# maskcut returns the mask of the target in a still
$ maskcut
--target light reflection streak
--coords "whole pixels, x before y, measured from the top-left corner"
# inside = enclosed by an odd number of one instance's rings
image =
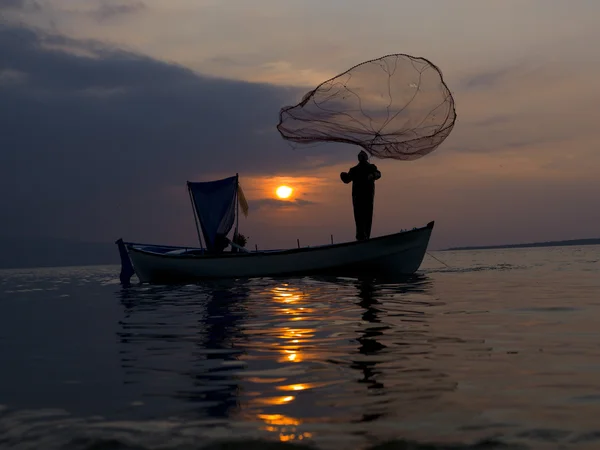
[[[258,418],[262,420],[266,425],[261,428],[263,430],[268,432],[277,433],[281,442],[308,439],[312,437],[312,434],[308,432],[299,432],[296,427],[303,423],[298,419],[279,414],[259,414]]]
[[[293,396],[281,396],[279,397],[264,397],[255,399],[251,402],[257,405],[282,405],[293,401],[296,398]]]
[[[287,326],[276,330],[277,341],[273,346],[280,356],[276,359],[278,363],[286,364],[296,364],[306,360],[312,356],[305,351],[306,346],[309,345],[316,332],[315,328],[297,328],[293,326]],[[278,310],[276,314],[284,316],[291,316],[288,320],[292,323],[297,323],[306,320],[309,315],[314,313],[314,309],[306,307],[303,303],[307,297],[300,289],[290,287],[287,283],[269,290],[269,293]],[[260,429],[276,434],[281,442],[298,441],[313,437],[310,433],[297,430],[297,426],[301,425],[302,421],[279,413],[275,414],[267,414],[260,409],[256,417],[266,424]],[[289,404],[297,398],[293,395],[255,399],[250,402],[258,406],[280,406]],[[314,388],[317,384],[304,383],[302,384],[289,384],[276,386],[276,390],[298,393]],[[272,380],[276,383],[282,383],[286,380]]]

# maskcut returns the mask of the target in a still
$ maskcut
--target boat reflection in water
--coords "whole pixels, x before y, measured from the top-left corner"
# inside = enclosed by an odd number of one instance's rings
[[[227,419],[238,406],[239,384],[235,374],[243,364],[239,360],[241,352],[235,345],[236,341],[245,339],[240,326],[246,315],[246,300],[250,291],[243,282],[224,281],[207,285],[194,285],[175,287],[157,286],[123,289],[121,297],[125,312],[119,337],[122,344],[121,359],[127,383],[141,386],[141,396],[162,399],[161,404],[166,400],[177,400],[175,403],[166,401],[167,408],[178,415]],[[180,401],[194,404],[193,411],[181,407]]]
[[[414,298],[414,294],[419,294],[426,299],[430,281],[426,276],[416,275],[409,278],[403,283],[389,285],[376,283],[371,280],[361,280],[354,283],[359,300],[358,305],[363,309],[362,318],[364,325],[358,332],[360,336],[356,339],[359,343],[358,352],[352,359],[351,367],[362,372],[362,378],[357,382],[366,386],[368,401],[360,418],[355,422],[371,422],[389,416],[396,416],[409,409],[416,393],[438,397],[440,393],[434,394],[441,385],[441,391],[446,391],[455,387],[455,383],[444,383],[445,375],[432,370],[428,367],[419,367],[414,360],[420,355],[427,355],[430,351],[422,345],[430,339],[427,332],[429,315],[425,310],[435,303]],[[419,380],[401,376],[412,372],[420,372]],[[405,378],[411,379],[409,384]],[[394,404],[401,410],[394,408]]]
[[[438,397],[456,387],[434,368],[428,355],[434,347],[429,322],[432,315],[427,310],[436,305],[429,292],[431,280],[424,276],[414,276],[399,283],[383,283],[371,280],[306,278],[280,280],[266,279],[163,288],[152,287],[132,291],[123,297],[126,313],[121,334],[123,364],[128,382],[137,384],[146,398],[160,398],[162,408],[171,415],[225,420],[229,426],[249,427],[283,441],[301,441],[317,438],[328,429],[347,427],[347,432],[369,434],[372,424],[385,420],[407,420],[421,409],[428,409]]]

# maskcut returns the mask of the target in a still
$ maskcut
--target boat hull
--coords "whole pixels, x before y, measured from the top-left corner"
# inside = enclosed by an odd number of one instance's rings
[[[159,251],[160,247],[146,248],[132,244],[124,244],[136,275],[142,283],[163,283],[183,282],[207,279],[269,277],[293,275],[333,274],[350,276],[355,275],[410,275],[418,270],[426,253],[434,223],[432,222],[424,227],[367,240],[313,247],[276,251],[237,253],[225,253],[217,255],[179,253]]]

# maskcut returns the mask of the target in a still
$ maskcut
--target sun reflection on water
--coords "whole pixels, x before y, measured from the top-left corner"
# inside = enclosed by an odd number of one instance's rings
[[[278,350],[281,355],[277,360],[279,362],[286,362],[297,363],[306,360],[307,356],[302,345],[308,343],[314,337],[315,329],[311,328],[303,328],[285,327],[280,330],[281,332],[277,337],[283,341],[277,344]],[[276,287],[271,290],[272,299],[277,304],[283,305],[278,308],[281,313],[291,316],[289,320],[295,322],[306,320],[306,316],[313,313],[314,309],[301,306],[303,301],[307,300],[307,295],[297,288],[293,288],[286,284]]]
[[[276,361],[284,366],[293,365],[310,360],[316,356],[306,351],[312,344],[317,329],[306,327],[297,327],[293,324],[308,320],[315,310],[307,306],[308,295],[300,289],[290,286],[286,283],[268,290],[268,295],[275,309],[274,314],[286,318],[288,325],[272,329],[274,341],[265,351],[273,351],[277,353]],[[272,386],[278,391],[288,392],[295,395],[256,397],[250,400],[250,405],[254,406],[252,416],[265,423],[261,430],[276,434],[279,440],[283,442],[304,440],[312,437],[311,433],[301,431],[296,428],[302,424],[302,420],[284,415],[279,409],[295,401],[296,396],[307,390],[317,387],[317,383],[298,383],[290,384],[287,378],[253,378],[247,380],[266,386]],[[266,408],[275,409],[272,414],[267,414]]]
[[[282,396],[280,397],[268,397],[258,398],[252,401],[255,405],[282,405],[291,402],[296,398],[293,396]]]
[[[301,440],[311,438],[312,434],[308,432],[299,432],[296,427],[301,424],[300,420],[280,414],[259,414],[258,418],[262,420],[266,425],[261,428],[262,430],[274,433],[278,433],[280,441],[284,442],[296,440]]]

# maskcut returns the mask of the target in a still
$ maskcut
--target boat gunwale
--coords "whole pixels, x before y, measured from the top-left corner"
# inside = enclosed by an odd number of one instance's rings
[[[209,254],[207,253],[199,255],[193,254],[167,254],[154,252],[133,247],[136,245],[143,245],[149,247],[159,247],[179,249],[192,248],[188,247],[163,246],[155,244],[138,244],[123,242],[129,252],[139,253],[150,256],[181,260],[184,259],[204,260],[213,259],[223,259],[239,257],[250,257],[294,254],[327,249],[332,249],[350,246],[363,245],[375,241],[379,241],[402,235],[408,235],[433,229],[436,221],[431,221],[425,226],[392,234],[371,238],[367,240],[346,242],[313,247],[309,247],[295,248],[279,250],[229,253],[219,254]]]

